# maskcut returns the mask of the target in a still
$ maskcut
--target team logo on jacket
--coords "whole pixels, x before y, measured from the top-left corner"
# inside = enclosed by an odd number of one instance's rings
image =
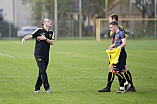
[[[45,36],[45,33],[40,34],[44,36]]]
[[[124,36],[122,36],[122,39],[126,37]]]
[[[50,39],[52,35],[53,34],[49,34]]]
[[[114,40],[116,44],[118,38],[119,37],[115,36],[115,40]]]
[[[38,59],[38,61],[41,61],[41,59]]]

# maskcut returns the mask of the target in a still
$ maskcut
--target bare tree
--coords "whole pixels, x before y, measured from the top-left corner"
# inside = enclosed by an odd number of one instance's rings
[[[141,11],[142,17],[143,18],[145,18],[146,12],[149,16],[150,17],[154,17],[154,0],[132,0],[132,3],[135,4],[136,7]]]

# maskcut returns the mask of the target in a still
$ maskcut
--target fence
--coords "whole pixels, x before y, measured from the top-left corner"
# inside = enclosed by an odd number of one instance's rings
[[[7,38],[11,39],[11,37],[16,37],[17,36],[17,32],[18,28],[17,28],[11,23],[5,22],[7,21],[1,21],[0,19],[0,38],[5,37],[9,37]]]
[[[128,34],[128,38],[134,39],[139,38],[146,38],[157,39],[157,28],[156,23],[157,25],[157,19],[155,18],[144,18],[146,19],[140,18],[123,18],[119,19],[119,24],[123,26],[124,27],[127,34]],[[95,39],[96,37],[96,40],[100,41],[100,39],[104,39],[110,38],[109,35],[109,27],[108,18],[98,18],[97,20],[96,18],[96,23],[94,23],[94,25],[90,26],[92,25],[87,26],[85,25],[85,21],[82,21],[82,39]],[[79,39],[79,22],[75,20],[65,20],[63,21],[58,21],[58,32],[57,39]],[[17,31],[20,29],[16,27],[11,23],[9,23],[4,21],[0,21],[0,36],[2,40],[5,36],[5,38],[12,39],[13,37],[17,37]],[[40,22],[37,22],[36,26],[41,27],[40,24]],[[54,30],[54,24],[52,21],[52,25],[51,29]]]
[[[157,18],[123,18],[119,19],[119,24],[123,26],[128,36],[126,37],[129,38],[133,39],[140,38],[151,38],[156,39],[157,37],[157,25],[156,27],[157,22]],[[99,39],[105,38],[109,38],[109,27],[108,18],[100,18],[96,20],[96,40],[99,41],[101,40]]]
[[[57,39],[79,39],[79,21],[75,20],[58,20],[58,32]],[[17,31],[21,29],[19,28],[23,28],[21,27],[16,27],[11,23],[6,22],[4,21],[0,21],[0,29],[1,39],[8,39],[6,38],[10,39],[14,37],[14,38],[17,37]],[[94,25],[90,26],[92,25],[87,26],[85,25],[85,21],[82,21],[82,39],[95,39],[95,25],[93,26]],[[36,20],[32,25],[34,26],[41,27],[41,25],[40,21]],[[50,29],[54,30],[54,21],[52,21],[52,25]],[[26,23],[26,25],[22,23],[21,22],[22,26],[28,26]]]

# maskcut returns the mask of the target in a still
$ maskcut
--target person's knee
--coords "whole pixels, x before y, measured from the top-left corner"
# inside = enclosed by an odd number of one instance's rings
[[[125,65],[125,69],[123,69],[123,71],[124,73],[128,71],[127,65]]]
[[[109,66],[109,72],[112,72],[113,70],[113,68],[110,64]]]
[[[41,76],[42,75],[46,75],[46,71],[45,68],[41,68],[39,69],[40,71]]]

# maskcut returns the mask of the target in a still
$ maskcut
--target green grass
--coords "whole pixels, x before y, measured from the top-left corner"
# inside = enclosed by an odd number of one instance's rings
[[[50,60],[47,72],[48,74],[49,82],[51,86],[52,94],[43,93],[41,94],[34,94],[34,85],[35,85],[38,73],[38,69],[33,55],[35,40],[30,40],[25,42],[25,46],[23,47],[20,40],[0,40],[0,103],[3,104],[156,104],[157,102],[157,66],[157,40],[127,40],[127,46],[126,48],[128,56],[127,61],[127,65],[131,73],[132,73],[133,81],[137,91],[132,93],[118,94],[113,93],[118,90],[119,86],[117,76],[113,83],[112,88],[110,93],[100,93],[96,91],[103,88],[107,85],[106,84],[108,72],[108,57],[105,51],[109,46],[112,40],[104,40],[100,42],[93,40],[59,40],[55,41],[54,46],[51,46],[50,55]],[[41,90],[45,91],[42,85]],[[14,56],[12,57],[6,55],[8,55]]]

